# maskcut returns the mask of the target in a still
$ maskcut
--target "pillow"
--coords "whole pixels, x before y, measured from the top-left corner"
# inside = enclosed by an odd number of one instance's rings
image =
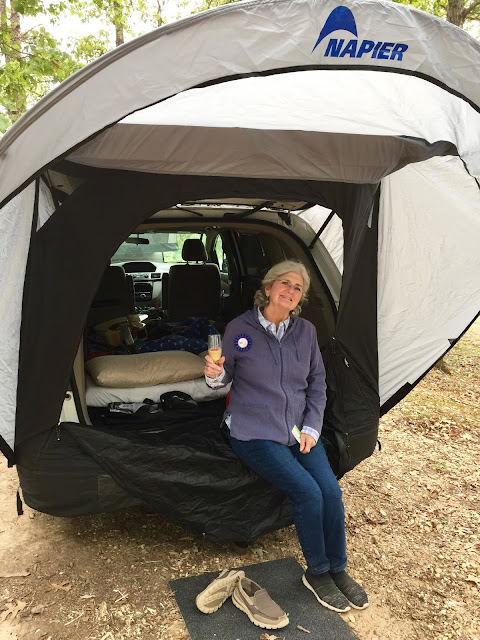
[[[151,386],[163,383],[172,383],[195,379],[204,375],[204,368],[205,362],[203,358],[189,352],[178,350],[125,355],[109,355],[93,358],[86,363],[86,369],[96,384],[103,387],[124,388]]]

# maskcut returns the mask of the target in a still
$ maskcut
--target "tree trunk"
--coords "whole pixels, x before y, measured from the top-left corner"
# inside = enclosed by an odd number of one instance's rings
[[[20,15],[11,5],[10,16],[10,25],[7,20],[5,24],[2,23],[2,30],[10,30],[10,45],[5,55],[5,59],[6,63],[21,59],[21,49],[22,37],[20,21]],[[27,107],[25,93],[17,93],[15,100],[15,107],[6,109],[11,121],[17,120],[25,111]],[[0,13],[7,13],[6,0],[0,0]]]
[[[115,26],[116,42],[116,47],[124,43],[124,36],[123,27],[119,26]]]
[[[6,0],[0,0],[0,17],[7,14],[6,7]],[[3,32],[5,28],[5,23],[2,19],[0,27]]]
[[[463,28],[464,24],[464,18],[465,0],[448,0],[447,11],[446,17],[447,21],[459,27]]]
[[[157,16],[157,26],[159,27],[163,25],[162,9],[163,9],[161,0],[157,0],[158,13]]]
[[[120,0],[114,0],[115,14],[114,24],[115,28],[116,43],[116,47],[124,43],[123,13],[123,12]]]
[[[1,41],[0,60],[0,64],[4,65],[3,64],[2,59],[2,54],[5,55],[5,35],[8,29],[8,20],[7,11],[6,0],[0,0],[0,33]]]

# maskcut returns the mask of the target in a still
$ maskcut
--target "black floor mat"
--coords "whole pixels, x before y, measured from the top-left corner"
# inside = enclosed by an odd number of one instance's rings
[[[280,639],[291,640],[354,640],[358,638],[340,615],[324,608],[306,588],[301,581],[303,570],[294,557],[241,567],[246,575],[266,589],[271,597],[289,614],[290,622],[287,627],[277,630],[264,630],[252,624],[246,615],[235,607],[229,598],[219,610],[212,614],[203,614],[196,608],[195,597],[217,576],[219,572],[171,581],[170,585],[175,594],[176,600],[189,632],[191,640],[258,640],[262,633],[274,635]],[[298,629],[297,624],[310,631],[310,634]]]

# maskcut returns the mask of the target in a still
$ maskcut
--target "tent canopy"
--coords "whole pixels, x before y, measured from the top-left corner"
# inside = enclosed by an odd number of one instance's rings
[[[231,197],[291,199],[325,207],[297,215],[295,231],[307,247],[320,229],[319,244],[344,271],[336,337],[358,364],[361,376],[385,409],[395,404],[465,330],[480,310],[480,193],[477,182],[480,177],[480,44],[463,31],[408,6],[375,0],[336,2],[332,0],[262,0],[236,3],[168,25],[126,44],[76,73],[37,104],[10,129],[0,142],[0,266],[4,299],[0,308],[3,328],[13,338],[0,347],[1,398],[0,407],[0,446],[10,457],[15,443],[56,424],[88,305],[105,264],[120,243],[146,216],[188,200]],[[52,319],[53,287],[76,282],[75,296]],[[58,202],[42,177],[50,179],[54,170],[63,180],[67,198]],[[39,383],[43,366],[53,350],[58,351],[48,387]],[[73,244],[89,237],[96,230],[88,256]],[[255,219],[267,222],[269,213],[258,212]],[[318,265],[316,248],[311,249],[312,266]],[[330,210],[337,214],[322,228]]]

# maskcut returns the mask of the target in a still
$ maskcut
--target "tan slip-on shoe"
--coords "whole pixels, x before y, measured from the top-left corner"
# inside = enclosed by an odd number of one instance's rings
[[[232,595],[232,601],[235,606],[246,613],[252,623],[259,627],[267,629],[277,629],[285,627],[289,624],[289,619],[286,613],[272,600],[267,591],[249,578],[243,577],[238,581]]]
[[[245,574],[240,570],[234,570],[224,569],[196,598],[196,605],[199,610],[207,614],[212,613],[218,610],[229,596],[231,596],[240,578],[244,578]]]

